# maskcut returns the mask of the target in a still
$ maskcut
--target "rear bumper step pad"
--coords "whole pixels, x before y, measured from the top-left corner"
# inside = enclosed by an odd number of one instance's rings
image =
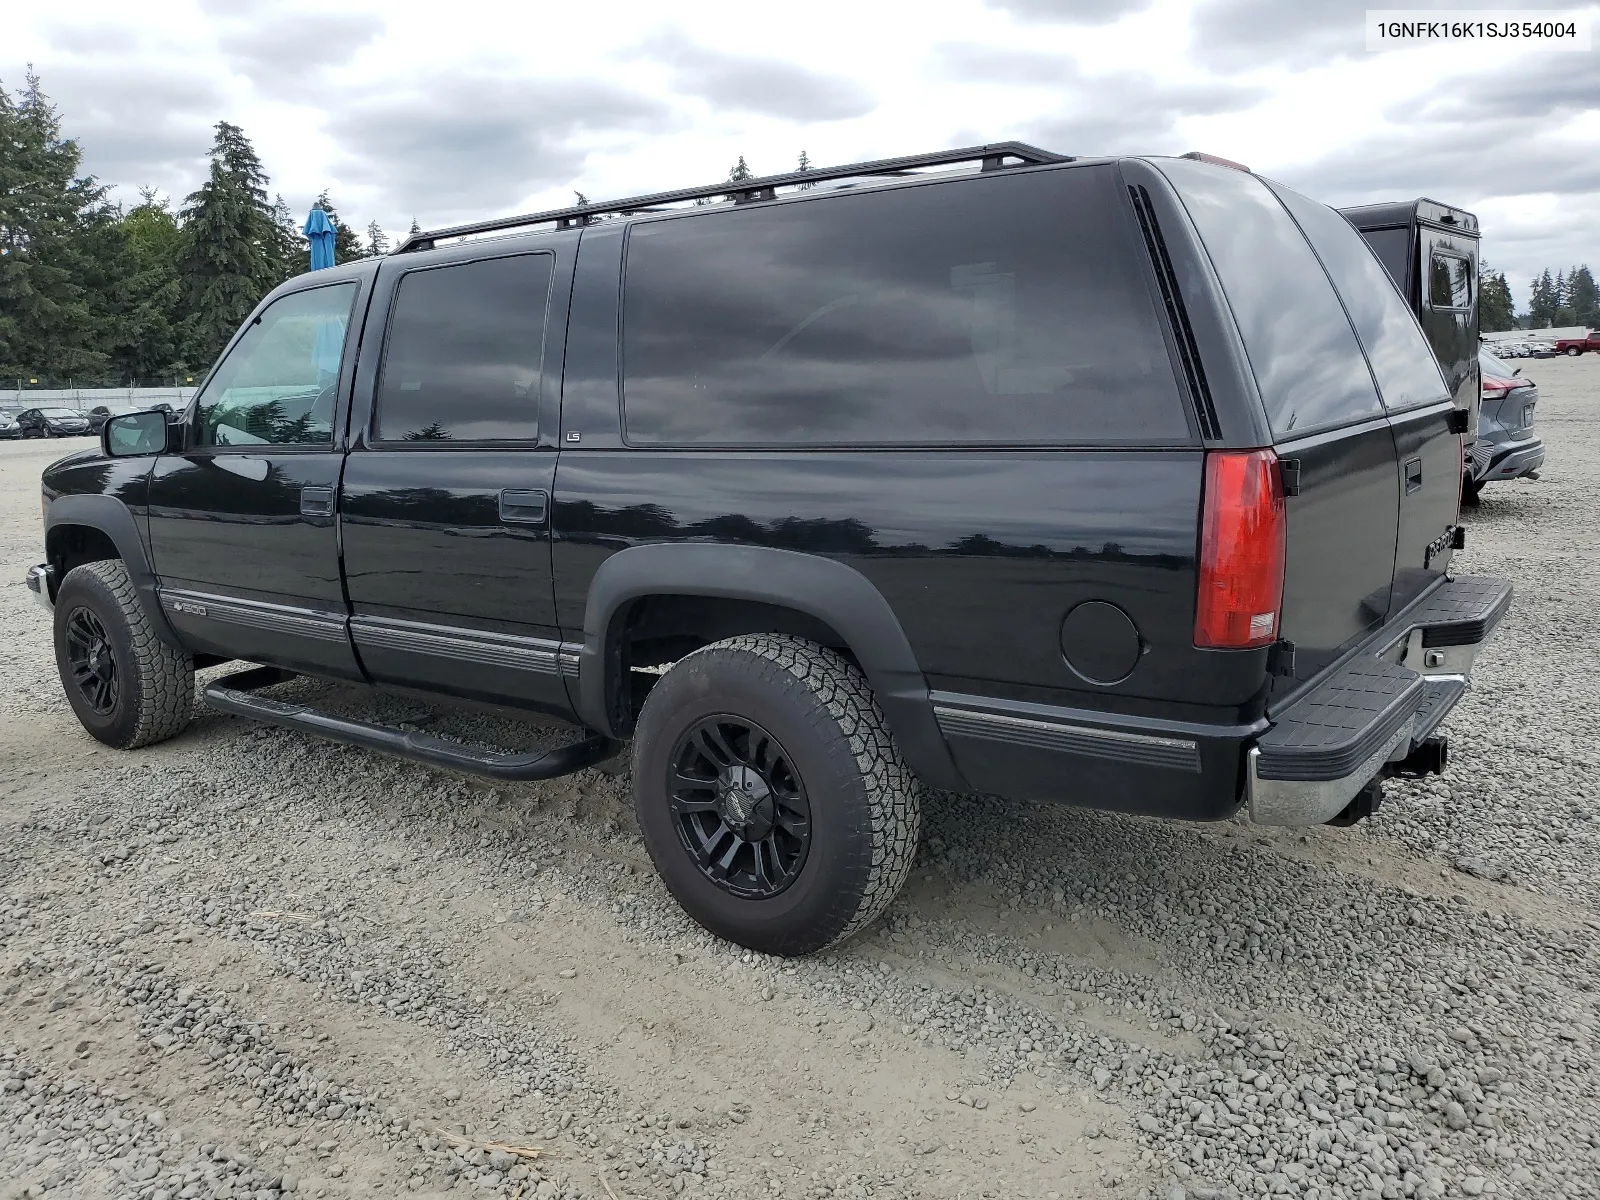
[[[1365,657],[1349,663],[1276,717],[1273,726],[1258,739],[1258,772],[1263,778],[1314,781],[1330,780],[1345,777],[1391,739],[1402,726],[1410,723],[1423,702],[1427,686],[1422,676],[1412,669]]]
[[[597,734],[570,745],[541,751],[513,752],[487,750],[384,724],[349,719],[301,705],[254,694],[258,690],[293,680],[295,674],[272,667],[258,667],[218,679],[204,688],[204,699],[215,710],[353,745],[388,753],[422,763],[508,781],[531,781],[566,775],[614,757],[621,744]]]
[[[1424,648],[1475,645],[1484,641],[1508,609],[1512,598],[1512,587],[1508,581],[1491,577],[1462,576],[1451,580],[1432,594],[1415,610],[1406,615],[1406,622],[1414,628],[1422,628]]]
[[[1325,822],[1333,817],[1392,760],[1401,759],[1437,728],[1468,688],[1467,674],[1477,647],[1488,638],[1509,607],[1513,590],[1506,581],[1484,577],[1464,577],[1448,581],[1377,636],[1371,648],[1347,661],[1328,677],[1273,716],[1273,726],[1259,737],[1247,756],[1248,801],[1252,820],[1262,824],[1301,825]],[[1376,656],[1378,645],[1396,648],[1415,634],[1423,647],[1460,647],[1460,652],[1418,656],[1419,661],[1391,662]]]

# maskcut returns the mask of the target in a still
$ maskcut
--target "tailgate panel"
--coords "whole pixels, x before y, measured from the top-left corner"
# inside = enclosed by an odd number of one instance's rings
[[[1279,458],[1299,460],[1301,494],[1286,497],[1287,552],[1280,636],[1295,643],[1295,675],[1274,681],[1275,699],[1326,668],[1342,651],[1385,621],[1391,609],[1391,591],[1399,507],[1393,436],[1387,423],[1381,420],[1279,445]]]
[[[1445,573],[1452,558],[1451,533],[1458,520],[1462,467],[1462,438],[1448,429],[1454,406],[1434,406],[1391,417],[1402,480],[1391,611],[1397,611],[1412,601]]]

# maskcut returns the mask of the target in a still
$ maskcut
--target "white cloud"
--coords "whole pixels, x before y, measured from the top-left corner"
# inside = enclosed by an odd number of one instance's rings
[[[1511,273],[1521,303],[1531,273],[1583,260],[1600,268],[1600,69],[1593,54],[1550,54],[1483,46],[1366,53],[1362,22],[1366,4],[1347,0],[814,0],[802,7],[710,0],[669,10],[643,0],[614,0],[603,6],[506,6],[502,0],[453,0],[446,10],[421,0],[148,0],[130,26],[125,0],[75,0],[69,18],[40,4],[9,12],[0,79],[14,89],[31,61],[83,147],[86,165],[130,199],[143,183],[181,197],[199,180],[214,121],[235,121],[253,138],[274,184],[299,209],[328,187],[348,220],[403,230],[414,213],[426,224],[567,203],[574,188],[598,199],[718,180],[741,153],[758,172],[788,170],[803,147],[818,165],[1018,137],[1070,153],[1212,151],[1241,161],[1336,204],[1426,195],[1474,208],[1484,220],[1486,256]]]

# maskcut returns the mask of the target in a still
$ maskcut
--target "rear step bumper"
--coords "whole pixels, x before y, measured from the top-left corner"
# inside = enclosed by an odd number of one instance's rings
[[[1465,692],[1476,654],[1509,608],[1513,589],[1507,581],[1486,577],[1463,577],[1443,583],[1329,675],[1272,717],[1273,724],[1247,752],[1246,790],[1251,820],[1263,824],[1295,826],[1325,823],[1343,812],[1359,793],[1393,763],[1406,760],[1430,737]]]
[[[258,667],[228,676],[206,685],[203,695],[209,706],[216,710],[441,767],[508,781],[530,781],[563,776],[612,758],[621,744],[597,734],[570,745],[537,752],[503,752],[486,750],[383,724],[352,720],[301,705],[257,695],[256,691],[297,678],[293,673],[270,667]]]

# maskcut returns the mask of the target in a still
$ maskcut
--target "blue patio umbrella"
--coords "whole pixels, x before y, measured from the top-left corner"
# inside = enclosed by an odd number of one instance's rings
[[[318,323],[312,355],[320,386],[329,386],[337,376],[345,333],[346,322],[342,319],[324,319]],[[303,230],[310,244],[310,270],[316,270],[335,266],[335,227],[321,207],[312,207]]]
[[[313,207],[308,216],[303,231],[310,244],[310,269],[315,270],[335,266],[335,253],[334,249],[335,227],[321,207]]]

